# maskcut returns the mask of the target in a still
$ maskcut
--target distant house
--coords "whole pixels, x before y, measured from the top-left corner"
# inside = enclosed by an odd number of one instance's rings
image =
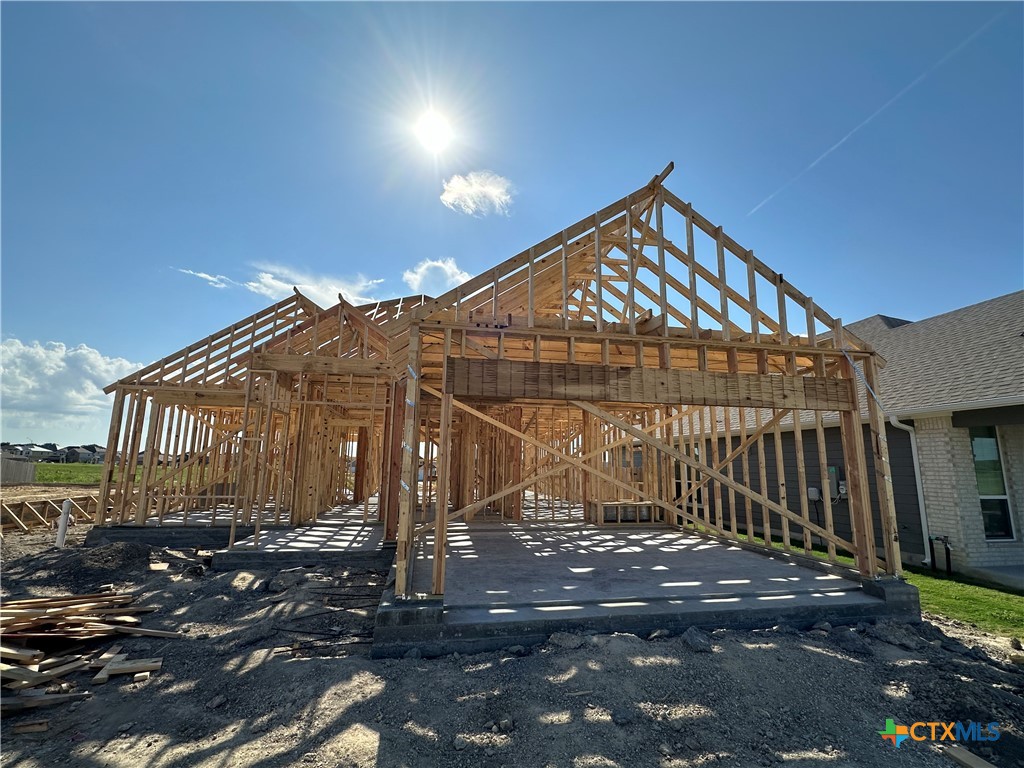
[[[891,466],[912,465],[919,493],[923,498],[922,537],[948,537],[954,569],[1024,585],[1024,291],[1020,291],[916,322],[879,315],[848,325],[851,331],[872,345],[889,362],[879,375],[880,396],[887,413],[912,427],[909,440],[890,441]],[[898,509],[898,518],[913,519],[912,509]]]
[[[64,449],[64,460],[68,463],[92,463],[95,453],[82,446],[74,446]]]
[[[21,445],[21,456],[36,461],[41,461],[52,455],[55,451],[40,445],[31,444]]]

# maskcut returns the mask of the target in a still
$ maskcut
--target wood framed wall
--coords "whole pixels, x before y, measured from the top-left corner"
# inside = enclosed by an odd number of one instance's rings
[[[636,191],[437,298],[415,297],[353,308],[343,302],[322,310],[299,293],[116,383],[109,445],[128,457],[143,455],[140,475],[110,449],[96,522],[146,523],[203,513],[231,515],[232,524],[304,524],[338,502],[365,502],[375,494],[386,537],[397,542],[397,594],[411,599],[411,571],[418,539],[433,536],[432,594],[444,592],[447,522],[484,515],[511,520],[589,520],[604,526],[609,505],[615,518],[679,525],[760,546],[854,556],[861,575],[899,574],[901,568],[882,413],[861,382],[875,386],[880,358],[836,319],[663,185],[672,165]],[[848,519],[838,524],[831,504],[811,505],[808,488],[827,488],[832,457],[846,469]],[[765,460],[781,461],[782,431],[795,434],[796,481]],[[841,426],[841,458],[823,447],[824,424]],[[873,493],[882,512],[878,530],[870,513]],[[869,483],[867,451],[876,475]]]
[[[105,465],[95,519],[97,524],[219,524],[255,526],[257,535],[262,525],[298,525],[316,521],[318,515],[340,503],[364,503],[364,519],[383,519],[385,505],[371,509],[369,499],[376,495],[386,497],[388,427],[395,407],[389,346],[393,333],[407,323],[408,310],[424,300],[421,296],[355,308],[343,302],[324,310],[295,291],[294,295],[106,388],[115,397],[107,445],[113,449]]]

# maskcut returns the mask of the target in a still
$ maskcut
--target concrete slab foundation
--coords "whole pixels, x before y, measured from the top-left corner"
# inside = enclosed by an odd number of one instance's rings
[[[94,527],[87,535],[86,546],[118,542],[137,542],[160,547],[214,549],[211,566],[214,570],[227,571],[239,569],[272,570],[299,566],[346,565],[387,569],[394,559],[394,546],[383,541],[383,524],[374,522],[377,515],[376,500],[367,505],[342,505],[321,513],[315,524],[296,527],[263,523],[257,542],[254,525],[236,525],[235,548],[229,549],[231,510],[218,510],[216,516],[209,510],[190,511],[187,524],[181,514],[165,516],[162,524],[107,526]]]
[[[785,623],[801,629],[823,620],[842,625],[885,618],[920,621],[916,589],[902,581],[862,583],[841,575],[668,528],[610,528],[576,524],[453,524],[449,533],[448,577],[444,598],[396,601],[393,592],[386,593],[378,610],[373,649],[374,656],[398,656],[415,647],[424,655],[473,652],[540,643],[555,631],[633,632],[643,634],[658,629],[681,631],[690,626],[756,628]],[[429,591],[431,541],[421,542],[413,570],[413,588]]]
[[[195,548],[213,550],[226,548],[229,542],[230,528],[225,526],[190,526],[177,525],[155,526],[116,525],[118,526],[95,526],[86,534],[85,546],[95,546],[119,542],[132,542],[145,544],[156,547],[179,548]],[[237,529],[237,536],[247,537],[252,535],[254,530],[253,526],[242,526]]]
[[[386,568],[393,562],[394,549],[383,545],[383,524],[342,523],[336,524],[326,523],[282,530],[262,531],[257,544],[251,537],[238,541],[233,549],[224,549],[213,553],[212,570],[225,571],[244,568],[249,570],[276,569],[300,566],[349,565],[371,568]]]

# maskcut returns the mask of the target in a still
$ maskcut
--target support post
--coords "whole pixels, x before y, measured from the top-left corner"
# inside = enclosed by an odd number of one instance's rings
[[[435,523],[433,561],[432,594],[439,595],[444,593],[447,536],[447,516],[450,480],[451,448],[452,394],[444,394],[441,404],[438,463],[437,501],[435,511]]]
[[[415,494],[414,489],[417,484],[419,441],[418,404],[420,399],[419,364],[420,327],[417,323],[410,328],[408,355],[410,370],[406,386],[405,401],[406,412],[401,448],[401,472],[400,477],[396,562],[396,579],[395,588],[396,596],[407,597],[411,594],[411,576]]]
[[[863,578],[873,578],[877,568],[869,490],[865,462],[865,449],[856,388],[853,388],[854,409],[840,412],[840,426],[846,470],[849,513],[854,531],[854,541],[858,570]],[[852,380],[855,375],[853,367],[845,358],[840,364],[845,377]]]
[[[902,566],[898,527],[895,506],[885,420],[880,407],[871,393],[866,393],[867,398],[877,492],[884,540],[883,544],[887,569],[887,573],[898,577],[902,575]],[[864,363],[866,384],[877,394],[878,390],[876,365],[873,358],[867,358]]]

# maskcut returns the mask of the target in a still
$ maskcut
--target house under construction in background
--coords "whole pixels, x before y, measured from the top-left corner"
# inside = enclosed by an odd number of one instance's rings
[[[106,389],[115,395],[97,524],[251,526],[256,547],[271,528],[309,526],[341,505],[360,522],[379,525],[385,542],[395,542],[395,602],[445,594],[452,531],[495,522],[514,526],[571,524],[609,531],[659,526],[771,551],[853,557],[862,579],[900,575],[901,564],[882,411],[871,393],[884,360],[814,301],[663,185],[672,165],[646,185],[438,297],[417,296],[354,307],[344,301],[322,309],[299,292],[122,379]],[[842,440],[826,446],[824,428],[839,425]],[[796,462],[786,464],[782,441],[792,444]]]

